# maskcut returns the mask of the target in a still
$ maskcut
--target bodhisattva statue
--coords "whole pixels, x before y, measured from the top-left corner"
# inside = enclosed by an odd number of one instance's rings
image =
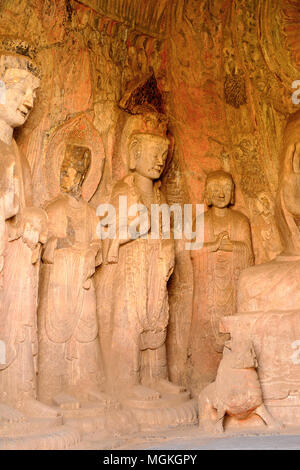
[[[169,314],[167,283],[174,267],[174,242],[170,239],[162,239],[161,225],[157,239],[152,239],[149,227],[135,239],[131,237],[128,230],[126,237],[117,235],[115,239],[110,239],[106,257],[106,264],[102,266],[97,274],[98,316],[99,314],[101,342],[104,352],[109,390],[125,396],[143,400],[152,400],[159,399],[161,393],[179,393],[183,389],[168,381],[166,346],[166,338]],[[117,213],[117,228],[128,218],[129,226],[134,217],[129,214],[130,207],[134,204],[143,204],[149,212],[152,204],[160,204],[164,202],[159,179],[163,171],[168,153],[169,141],[166,136],[166,119],[152,111],[141,109],[138,114],[130,116],[123,131],[122,142],[122,152],[129,173],[113,187],[111,202]],[[119,213],[118,207],[122,196],[127,198],[126,214]]]
[[[218,366],[221,359],[225,341],[229,337],[219,332],[219,321],[223,316],[235,314],[236,308],[236,298],[237,282],[241,271],[253,263],[253,258],[250,225],[246,216],[230,207],[234,202],[234,183],[231,175],[225,171],[219,170],[208,175],[205,190],[205,196],[208,209],[204,214],[204,243],[202,248],[191,252],[194,276],[193,313],[191,330],[190,345],[193,387],[200,389],[215,379]]]
[[[43,210],[32,207],[31,192],[31,177],[28,162],[19,152],[13,137],[14,128],[22,126],[26,121],[34,104],[35,94],[40,82],[37,73],[37,68],[29,58],[16,53],[29,49],[17,43],[3,40],[0,46],[0,78],[2,82],[2,91],[0,105],[0,163],[1,167],[0,186],[0,275],[1,279],[0,292],[0,343],[5,346],[0,366],[0,402],[36,415],[48,409],[36,400],[37,319],[36,319],[39,257],[41,244],[47,240],[47,216]]]
[[[42,266],[38,315],[39,339],[39,373],[38,386],[39,398],[46,403],[59,405],[66,408],[79,406],[81,400],[96,399],[101,397],[100,389],[104,379],[102,368],[96,311],[96,297],[93,278],[96,266],[102,263],[101,241],[97,237],[96,230],[98,221],[95,210],[81,196],[82,185],[91,164],[91,153],[88,148],[71,144],[67,144],[60,174],[61,194],[46,206],[49,223],[49,237],[42,256]]]

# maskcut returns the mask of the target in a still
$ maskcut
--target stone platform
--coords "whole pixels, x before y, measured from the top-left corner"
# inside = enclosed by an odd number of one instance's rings
[[[128,399],[123,402],[123,406],[129,409],[135,418],[142,431],[154,429],[161,427],[176,427],[182,425],[194,424],[198,422],[198,406],[196,400],[191,400],[189,392],[182,392],[184,393],[172,394],[162,394],[159,399],[146,401],[147,400]]]
[[[66,450],[79,444],[81,437],[80,433],[74,428],[63,424],[62,415],[55,418],[40,418],[22,419],[21,417],[19,422],[13,422],[1,423],[0,430],[0,450]]]

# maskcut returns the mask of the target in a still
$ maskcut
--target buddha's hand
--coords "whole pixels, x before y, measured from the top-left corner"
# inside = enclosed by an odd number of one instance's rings
[[[223,248],[229,240],[229,235],[227,231],[224,231],[219,233],[216,240],[213,244],[213,251],[223,250]]]
[[[34,207],[26,207],[22,215],[21,228],[21,235],[24,242],[27,246],[33,250],[37,247],[39,243],[44,244],[47,242],[48,232],[48,218],[46,213],[43,209]]]
[[[221,251],[225,251],[229,252],[233,251],[233,244],[229,237],[228,233],[226,232],[225,231],[226,235],[222,238],[221,243],[219,248]]]

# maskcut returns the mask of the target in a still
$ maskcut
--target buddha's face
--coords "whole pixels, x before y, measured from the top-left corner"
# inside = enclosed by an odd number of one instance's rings
[[[287,149],[285,157],[286,161],[285,169],[285,174],[283,180],[282,186],[283,192],[283,196],[286,208],[298,222],[300,219],[300,124],[299,126],[299,135],[295,137],[295,143],[289,146]]]
[[[153,180],[159,179],[164,169],[168,152],[169,144],[168,140],[159,136],[151,135],[142,135],[138,137],[138,142],[131,151],[131,162],[130,167],[136,171],[140,175]]]
[[[77,190],[81,189],[82,183],[82,174],[75,169],[71,167],[70,167],[61,172],[61,188],[63,192],[70,193],[74,192],[74,190],[79,191]]]
[[[8,69],[5,73],[3,79],[5,86],[4,98],[0,107],[0,119],[13,128],[21,126],[25,123],[33,106],[36,95],[36,90],[39,86],[40,80],[26,70],[18,69]]]
[[[233,189],[233,185],[232,181],[228,178],[224,176],[220,176],[211,179],[207,184],[206,193],[206,197],[210,204],[218,208],[223,208],[227,207],[230,203],[232,198]]]
[[[90,150],[84,147],[77,146],[73,145],[67,145],[65,157],[62,165],[60,177],[60,185],[62,192],[67,193],[76,197],[80,197],[82,190],[82,186],[90,165]]]

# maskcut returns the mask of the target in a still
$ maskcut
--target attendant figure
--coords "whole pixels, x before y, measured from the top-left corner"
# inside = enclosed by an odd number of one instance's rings
[[[68,143],[61,168],[60,178],[61,194],[46,206],[49,223],[49,238],[42,255],[42,264],[39,308],[38,312],[39,326],[39,398],[46,403],[55,403],[61,406],[79,406],[80,400],[101,397],[101,387],[104,379],[103,374],[96,314],[96,298],[93,277],[95,267],[102,263],[101,241],[97,238],[96,230],[98,221],[95,210],[81,196],[82,185],[91,164],[91,154],[88,148]]]
[[[250,225],[246,216],[230,207],[234,202],[234,185],[232,177],[229,173],[219,170],[208,175],[205,190],[205,196],[208,208],[204,215],[204,243],[202,249],[190,252],[193,266],[194,278],[193,311],[190,342],[193,387],[201,389],[210,382],[214,381],[222,353],[225,341],[227,337],[219,332],[219,322],[223,316],[235,314],[236,310],[237,283],[242,270],[253,264],[253,256]],[[195,356],[199,357],[200,366],[194,367],[193,362]]]

